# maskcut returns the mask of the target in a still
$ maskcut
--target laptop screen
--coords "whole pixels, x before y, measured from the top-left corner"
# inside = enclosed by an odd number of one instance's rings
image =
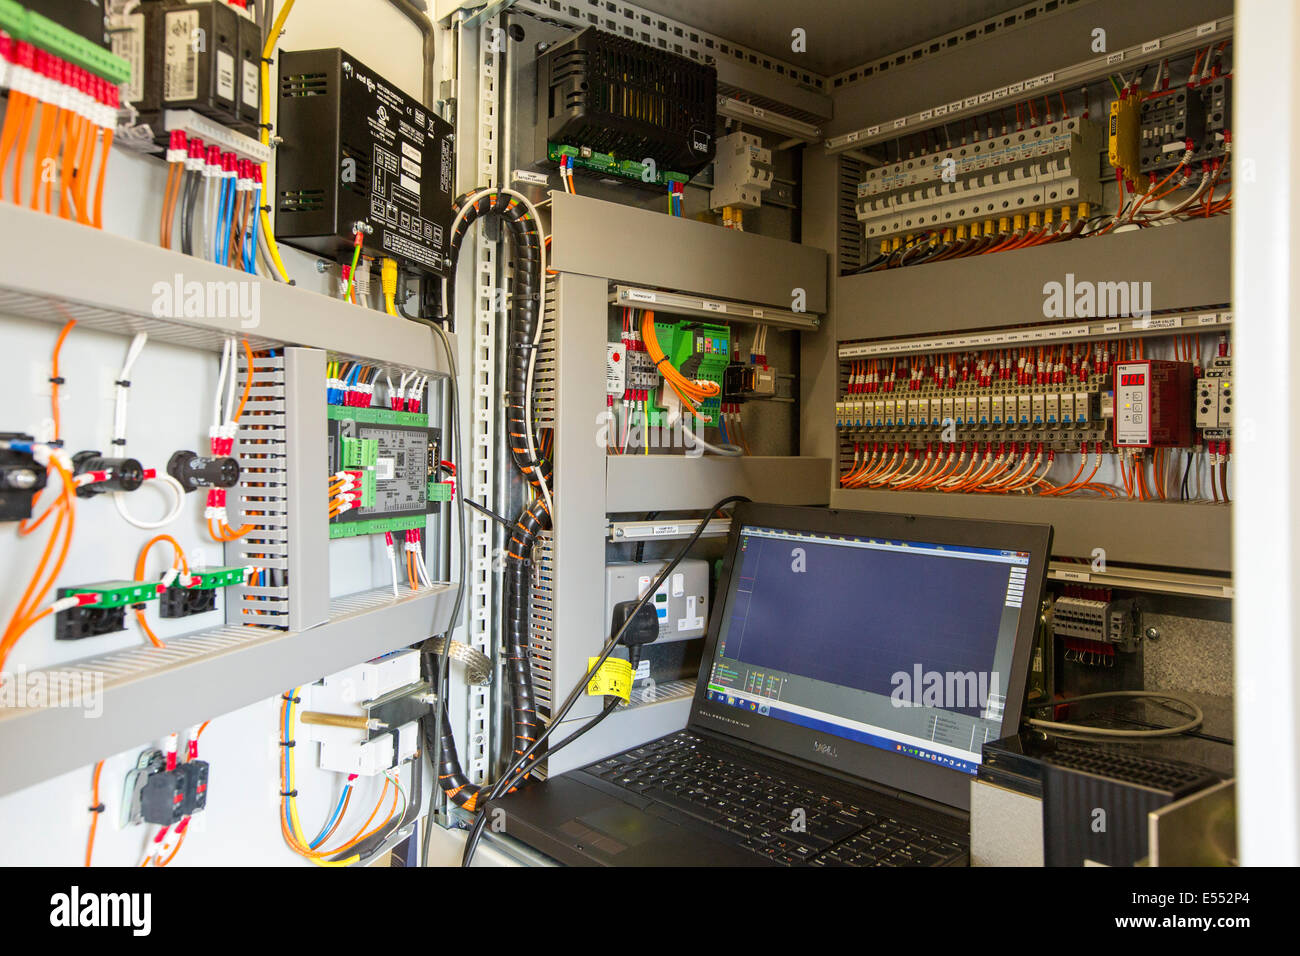
[[[838,737],[968,775],[977,772],[983,743],[1004,736],[1003,719],[1031,559],[1029,552],[743,525],[740,530],[725,608],[704,693],[709,702],[815,731],[817,749],[829,754]]]

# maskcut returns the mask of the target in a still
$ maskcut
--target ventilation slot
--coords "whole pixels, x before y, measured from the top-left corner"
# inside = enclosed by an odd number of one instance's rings
[[[311,73],[309,74],[297,74],[283,77],[281,81],[281,98],[290,98],[326,95],[328,91],[328,79],[326,73]]]

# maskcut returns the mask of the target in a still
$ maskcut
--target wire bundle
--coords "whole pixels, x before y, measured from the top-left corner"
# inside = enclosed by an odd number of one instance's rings
[[[350,775],[334,810],[315,838],[309,841],[303,832],[298,814],[295,766],[295,710],[300,701],[300,688],[295,688],[281,696],[280,726],[280,821],[282,836],[287,846],[297,854],[322,867],[348,866],[363,860],[393,834],[413,820],[418,813],[420,802],[420,774],[418,764],[412,763],[412,789],[410,800],[394,771],[384,772],[384,783],[374,808],[355,834],[334,848],[320,849],[338,828],[345,816],[352,792],[355,775]],[[385,817],[371,829],[370,825],[386,803],[390,786],[393,790],[392,803]],[[402,813],[397,812],[399,798],[402,804]]]
[[[17,641],[37,622],[67,607],[90,603],[89,596],[61,599],[44,608],[40,608],[58,576],[67,558],[75,526],[75,483],[71,462],[62,448],[60,439],[59,386],[64,382],[59,373],[59,357],[67,336],[77,321],[69,320],[61,329],[52,353],[50,382],[53,435],[49,444],[4,440],[0,446],[32,455],[36,462],[46,468],[48,481],[58,480],[58,495],[37,518],[20,521],[17,528],[18,537],[29,536],[52,517],[53,521],[48,539],[37,566],[0,639],[0,672]],[[40,496],[38,492],[33,498],[33,507]]]
[[[681,400],[683,408],[697,418],[699,406],[707,399],[717,397],[721,392],[721,387],[715,382],[687,379],[669,360],[658,343],[654,322],[654,311],[647,310],[642,313],[641,328],[641,335],[647,351],[664,380]]]
[[[57,202],[59,216],[102,229],[102,201],[106,169],[114,134],[119,96],[118,87],[86,70],[23,41],[14,41],[8,34],[0,33],[0,88],[8,88],[8,105],[0,138],[0,199],[4,194],[4,176],[13,157],[12,194],[14,203],[23,203],[25,164],[31,132],[36,127],[35,160],[30,189],[30,208],[53,213]],[[97,172],[93,172],[97,153],[99,158]]]
[[[216,457],[230,456],[239,422],[246,406],[254,373],[254,358],[247,339],[241,341],[247,368],[243,390],[237,407],[234,400],[238,375],[236,341],[231,337],[224,344],[213,404],[213,424],[209,430],[210,453]],[[246,524],[235,530],[229,525],[225,489],[211,488],[208,493],[204,515],[209,533],[213,540],[224,542],[234,541],[252,531],[256,525]]]
[[[525,506],[513,526],[506,550],[504,616],[506,653],[510,676],[514,751],[522,756],[542,729],[533,690],[528,642],[532,554],[537,535],[551,525],[550,463],[539,456],[532,418],[532,382],[541,327],[545,255],[541,227],[535,208],[525,197],[511,190],[487,188],[459,198],[454,205],[458,211],[451,230],[452,259],[456,262],[461,243],[471,223],[490,214],[502,216],[511,240],[515,291],[510,303],[506,387],[506,428],[513,462],[539,496]],[[440,785],[451,801],[471,811],[477,806],[480,788],[472,784],[461,769],[446,707],[446,655],[449,644],[444,644],[438,676],[439,713],[435,735],[440,758],[436,769]]]

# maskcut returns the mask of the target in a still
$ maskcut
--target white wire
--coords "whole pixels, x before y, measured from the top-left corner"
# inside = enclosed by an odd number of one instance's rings
[[[426,587],[432,588],[432,583],[429,577],[423,554],[420,550],[416,550],[415,552],[417,570],[419,578]]]
[[[386,550],[390,551],[388,555],[390,563],[391,577],[393,593],[394,598],[399,597],[397,570],[395,554],[395,550],[391,547]]]
[[[142,530],[154,530],[170,524],[178,518],[184,507],[184,490],[176,479],[166,473],[159,473],[154,480],[171,492],[173,501],[163,517],[155,521],[145,521],[137,518],[129,512],[126,492],[113,492],[113,499],[116,510],[125,521]],[[114,429],[114,447],[121,455],[126,453],[126,441],[129,386],[117,384],[115,394]],[[146,333],[138,333],[132,340],[118,378],[118,383],[128,381],[134,365],[142,352],[148,337]]]
[[[160,519],[153,521],[146,521],[137,518],[130,513],[126,501],[128,494],[135,493],[117,492],[113,493],[114,505],[120,516],[131,525],[142,530],[155,530],[166,526],[177,520],[183,510],[185,493],[183,488],[175,478],[165,473],[159,473],[148,485],[165,488],[172,493],[173,500],[169,510]]]
[[[223,344],[223,349],[213,404],[213,427],[219,430],[224,421],[222,417],[222,405],[223,387],[226,376],[230,358],[230,347],[233,341],[228,338]]]
[[[116,449],[124,453],[126,445],[126,427],[129,386],[120,383],[128,381],[133,367],[143,349],[148,337],[146,333],[138,333],[133,339],[130,345],[115,387],[115,403],[113,437],[113,443]]]
[[[225,403],[225,413],[222,425],[232,422],[234,413],[237,376],[238,352],[235,340],[231,337],[228,341],[230,356],[230,360]]]

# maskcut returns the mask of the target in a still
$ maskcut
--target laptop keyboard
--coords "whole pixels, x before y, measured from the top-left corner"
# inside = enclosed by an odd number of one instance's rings
[[[704,746],[704,739],[686,730],[585,767],[585,771],[632,792],[685,813],[731,835],[731,841],[756,854],[783,865],[846,866],[935,866],[951,862],[966,853],[966,848],[955,840],[838,796],[825,794],[762,768],[742,764]]]

